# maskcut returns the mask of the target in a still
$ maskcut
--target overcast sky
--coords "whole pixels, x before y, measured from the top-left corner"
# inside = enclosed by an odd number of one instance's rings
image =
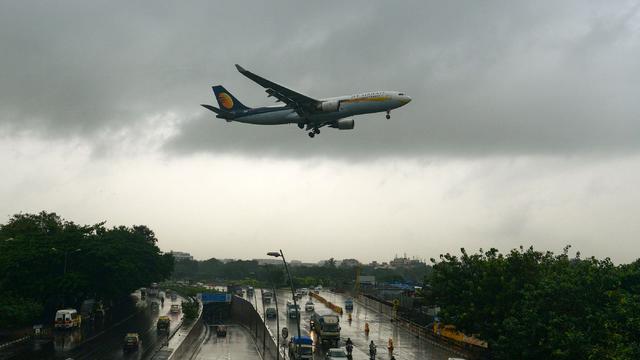
[[[637,3],[624,1],[497,1],[303,2],[293,1],[161,2],[18,1],[0,4],[0,157],[3,185],[0,189],[0,223],[18,212],[54,211],[79,223],[146,224],[156,231],[161,249],[189,251],[197,258],[254,258],[281,247],[290,258],[314,261],[330,257],[387,260],[399,253],[428,259],[463,247],[473,250],[496,247],[503,251],[522,245],[559,252],[567,243],[584,255],[607,256],[620,263],[639,258],[640,208],[640,9]],[[215,103],[210,86],[222,84],[249,107],[273,104],[261,88],[234,70],[235,62],[265,77],[316,98],[379,90],[406,91],[414,101],[392,112],[390,121],[381,113],[356,117],[353,131],[326,129],[313,140],[294,125],[260,126],[223,122],[198,104]]]

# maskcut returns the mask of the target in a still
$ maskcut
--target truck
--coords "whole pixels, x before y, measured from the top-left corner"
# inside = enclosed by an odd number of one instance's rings
[[[337,347],[339,342],[341,328],[339,324],[339,317],[335,313],[328,311],[314,311],[310,319],[310,329],[315,331],[321,343],[330,343],[332,347]]]
[[[313,341],[310,337],[306,336],[295,336],[290,340],[288,348],[289,354],[290,359],[296,360],[300,359],[309,360],[313,358]]]

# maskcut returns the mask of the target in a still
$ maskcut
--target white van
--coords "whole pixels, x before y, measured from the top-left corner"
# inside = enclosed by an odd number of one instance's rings
[[[74,309],[63,309],[57,311],[55,317],[55,325],[54,323],[55,328],[66,328],[64,329],[71,328],[80,327],[81,323],[81,317],[79,313]]]

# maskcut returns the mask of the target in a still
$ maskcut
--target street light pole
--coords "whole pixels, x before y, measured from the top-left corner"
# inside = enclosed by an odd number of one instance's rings
[[[64,250],[64,259],[63,274],[63,278],[67,277],[66,276],[69,252],[79,252],[83,250],[79,248],[71,251],[69,250]],[[67,293],[63,294],[63,307],[66,307],[66,294]],[[58,252],[59,250],[52,246],[51,250]]]
[[[296,319],[297,331],[299,342],[300,340],[301,333],[300,326],[300,314],[298,310],[295,293],[294,285],[292,281],[292,278],[290,273],[283,253],[280,249],[280,254],[282,258],[289,280],[293,299],[294,306],[296,313]]]
[[[68,252],[70,251],[66,250],[65,251],[64,261],[63,276],[66,276],[67,266]]]
[[[276,334],[277,342],[276,340],[277,350],[277,360],[281,359],[280,358],[280,337],[279,316],[277,294],[276,289],[274,283],[272,282],[273,293],[274,295],[274,299],[276,310],[276,318],[277,330]]]
[[[296,313],[296,322],[297,328],[298,342],[296,345],[297,350],[299,353],[300,339],[301,335],[300,324],[300,312],[296,300],[295,291],[291,275],[289,271],[287,263],[283,253],[280,248],[279,252],[270,252],[266,254],[274,257],[281,257],[283,261],[285,269],[287,273],[289,279],[291,291],[293,299],[294,306]]]

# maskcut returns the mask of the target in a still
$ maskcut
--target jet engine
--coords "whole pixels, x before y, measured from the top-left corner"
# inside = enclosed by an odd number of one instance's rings
[[[331,127],[336,128],[340,130],[349,130],[354,129],[354,125],[355,125],[354,119],[341,119],[331,125]]]
[[[339,110],[340,102],[338,101],[325,101],[321,103],[319,107],[321,111],[326,112],[332,112],[337,111]]]

